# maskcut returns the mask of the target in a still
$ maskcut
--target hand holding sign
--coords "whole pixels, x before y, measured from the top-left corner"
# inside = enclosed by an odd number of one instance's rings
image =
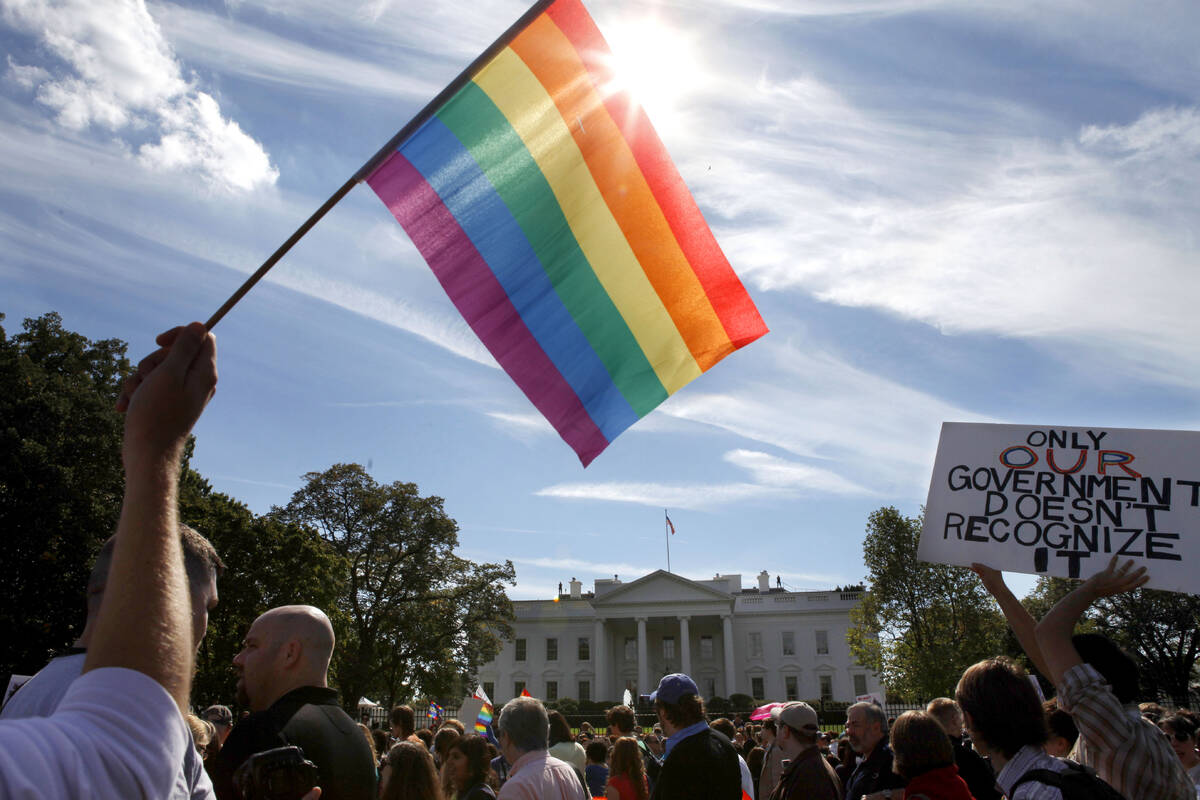
[[[1138,588],[1146,583],[1149,579],[1147,568],[1143,566],[1135,569],[1133,560],[1128,560],[1118,566],[1118,556],[1113,556],[1107,567],[1090,578],[1080,587],[1081,591],[1087,592],[1094,600],[1118,594]]]

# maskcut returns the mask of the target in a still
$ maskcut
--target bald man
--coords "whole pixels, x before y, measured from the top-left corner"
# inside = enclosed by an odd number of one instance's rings
[[[208,765],[218,799],[229,800],[237,797],[231,776],[250,755],[285,745],[297,745],[318,768],[323,800],[370,800],[375,795],[375,766],[368,744],[352,719],[339,707],[337,693],[328,687],[328,669],[335,642],[333,629],[326,615],[316,607],[295,605],[270,609],[254,621],[245,637],[243,649],[233,658],[239,703],[250,708],[252,714],[233,729],[220,752]]]

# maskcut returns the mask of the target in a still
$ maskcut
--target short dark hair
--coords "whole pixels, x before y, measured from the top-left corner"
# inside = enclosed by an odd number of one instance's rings
[[[1078,730],[1070,714],[1058,706],[1057,700],[1046,700],[1043,705],[1048,731],[1052,735],[1061,737],[1066,740],[1073,746],[1079,735]]]
[[[1106,681],[1119,702],[1125,705],[1134,703],[1139,693],[1139,673],[1137,665],[1133,658],[1110,639],[1098,633],[1086,633],[1073,636],[1072,643],[1081,660],[1094,668]]]
[[[970,717],[969,726],[973,735],[977,735],[990,747],[998,750],[1010,759],[1025,745],[1043,745],[1047,735],[1045,718],[1040,701],[1025,672],[1009,659],[1001,657],[978,662],[964,672],[956,688],[956,699],[965,714]]]
[[[683,728],[705,720],[705,709],[703,699],[696,695],[687,694],[680,697],[677,703],[667,703],[660,699],[655,701],[655,708],[661,710],[668,720],[677,728]]]
[[[763,721],[762,725],[762,729],[772,732],[773,734],[776,733],[777,728],[775,720],[771,718],[768,718]]]
[[[432,730],[428,728],[423,728],[415,731],[412,735],[416,736],[424,745],[428,749],[432,750],[434,738],[434,734]]]
[[[718,731],[725,735],[728,739],[732,740],[737,732],[734,725],[729,719],[722,717],[710,722],[710,728]]]
[[[608,746],[606,740],[602,738],[592,739],[585,749],[587,759],[594,762],[603,763],[607,757],[608,751]]]
[[[930,714],[923,711],[907,711],[900,715],[891,728],[890,741],[893,752],[893,771],[906,779],[910,779],[936,768],[947,766],[955,763],[953,749],[949,736],[939,721]]]
[[[209,580],[210,575],[214,574],[219,578],[224,574],[226,566],[210,541],[194,529],[183,523],[179,523],[178,527],[189,587],[204,584]],[[97,554],[87,585],[87,594],[92,595],[102,592],[107,583],[116,536],[109,537],[102,545]]]
[[[391,725],[411,734],[415,726],[415,715],[413,709],[407,705],[400,705],[392,708],[390,714],[390,721]]]
[[[1193,739],[1197,738],[1198,727],[1196,722],[1191,716],[1177,713],[1163,719],[1160,723],[1162,727],[1167,728],[1171,734],[1182,734]]]
[[[606,720],[609,726],[617,728],[619,732],[626,733],[632,732],[636,722],[636,717],[634,712],[630,707],[623,705],[619,705],[611,708],[606,712]]]

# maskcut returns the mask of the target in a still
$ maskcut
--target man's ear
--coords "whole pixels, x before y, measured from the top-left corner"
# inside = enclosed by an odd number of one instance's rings
[[[283,665],[286,669],[296,666],[300,661],[302,654],[302,646],[298,640],[292,639],[285,643],[281,649]]]

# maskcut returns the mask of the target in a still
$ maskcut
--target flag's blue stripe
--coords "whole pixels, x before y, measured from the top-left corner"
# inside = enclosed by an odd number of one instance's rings
[[[610,441],[639,418],[612,379],[607,369],[558,295],[519,224],[470,153],[438,117],[433,117],[399,148],[436,192],[497,278],[532,334],[583,404],[600,431]]]

